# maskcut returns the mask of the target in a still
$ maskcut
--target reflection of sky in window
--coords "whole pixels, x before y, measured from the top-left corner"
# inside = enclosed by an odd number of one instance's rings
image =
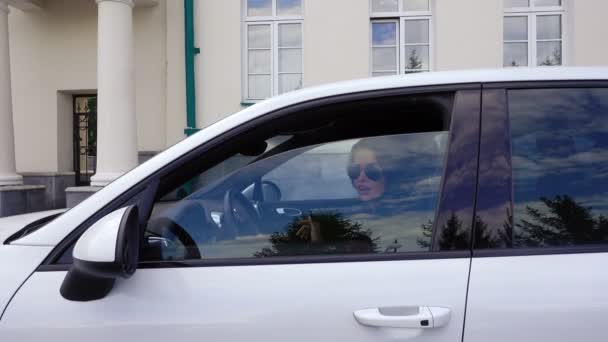
[[[277,14],[280,15],[297,14],[301,14],[301,0],[278,0],[277,3]]]
[[[263,15],[268,16],[272,14],[272,0],[248,0],[247,3],[248,16],[261,16]]]
[[[564,89],[562,90],[533,90],[511,91],[509,95],[509,103],[512,131],[513,164],[515,199],[516,203],[531,202],[537,201],[542,196],[549,198],[559,195],[567,195],[582,203],[588,202],[593,198],[608,194],[608,119],[608,89]],[[608,200],[602,204],[595,200],[594,212],[608,209]]]
[[[373,23],[372,41],[373,45],[396,45],[396,23]]]
[[[386,187],[404,210],[433,210],[436,204],[447,141],[447,132],[425,133],[398,135],[365,139],[373,142],[374,146],[383,153],[381,167],[392,175],[393,183]],[[299,151],[291,152],[299,155],[269,173],[264,179],[276,182],[282,190],[285,200],[323,199],[338,198],[355,198],[356,194],[346,173],[351,148],[355,140],[322,145],[303,154]]]

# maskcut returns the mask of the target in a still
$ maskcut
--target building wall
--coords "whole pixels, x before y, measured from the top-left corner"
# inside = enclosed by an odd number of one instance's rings
[[[608,1],[604,0],[569,0],[566,17],[569,22],[568,37],[567,36],[571,64],[581,66],[587,66],[608,65],[608,45],[605,40],[608,35],[608,25],[607,21],[608,9]]]
[[[184,138],[184,129],[186,126],[186,100],[185,79],[184,16],[184,6],[183,1],[168,0],[166,3],[166,60],[167,64],[166,73],[166,91],[165,146],[169,146],[174,144]]]
[[[501,0],[484,1],[476,0],[434,0],[432,10],[434,37],[431,38],[434,45],[434,71],[476,68],[495,68],[502,67],[502,49],[503,29],[502,25],[503,5]]]
[[[242,27],[241,6],[241,0],[197,0],[195,4],[195,46],[201,47],[201,53],[195,57],[197,127],[204,127],[216,121],[241,109],[241,31]]]
[[[96,93],[97,74],[97,6],[94,1],[82,0],[54,0],[45,2],[43,10],[28,12],[12,9],[9,18],[9,28],[17,172],[55,172],[72,171],[72,128],[71,95],[79,93]],[[167,39],[165,1],[159,1],[158,6],[135,8],[134,15],[136,94],[136,105],[138,128],[138,149],[144,151],[159,151],[167,145],[166,113],[167,109]]]
[[[72,170],[72,127],[71,98],[73,94],[95,92],[96,84],[97,30],[97,8],[94,0],[49,0],[42,11],[26,12],[12,9],[9,19],[17,168],[19,172],[60,172]],[[182,0],[160,0],[157,6],[134,8],[136,80],[136,104],[138,127],[138,147],[140,151],[158,151],[184,138],[186,111],[184,51],[184,9]],[[195,0],[195,44],[202,52],[195,57],[197,126],[204,127],[242,108],[242,45],[243,35],[242,0]],[[304,86],[365,77],[370,75],[370,31],[369,0],[304,0]],[[502,67],[502,0],[432,0],[432,18],[433,70]],[[608,0],[563,0],[566,8],[565,47],[566,65],[608,65],[608,47],[603,38],[608,35],[608,26],[604,22],[608,7]]]
[[[303,42],[304,46],[303,85],[308,86],[343,80],[368,77],[369,73],[370,53],[369,45],[370,33],[369,4],[368,0],[305,0],[304,7],[304,31]]]

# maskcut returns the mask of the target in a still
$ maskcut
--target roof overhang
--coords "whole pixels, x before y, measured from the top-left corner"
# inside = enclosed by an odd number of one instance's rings
[[[44,9],[44,5],[47,0],[6,0],[9,6],[16,8],[23,11],[38,11]],[[134,0],[135,7],[153,7],[159,4],[159,0]],[[96,1],[92,0],[90,1]]]

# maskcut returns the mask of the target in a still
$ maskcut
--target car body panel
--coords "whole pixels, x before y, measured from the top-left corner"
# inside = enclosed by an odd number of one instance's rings
[[[253,340],[278,341],[383,341],[411,339],[418,341],[461,341],[468,272],[470,258],[442,259],[257,266],[139,269],[129,280],[119,279],[107,298],[89,302],[70,302],[59,296],[58,289],[67,272],[36,272],[18,292],[0,323],[0,339],[8,341],[28,340],[95,341],[151,341],[184,340],[234,341]],[[445,327],[433,329],[376,328],[359,325],[353,315],[353,311],[377,307],[413,306],[417,305],[446,307],[451,310],[451,319]]]
[[[0,218],[0,244],[4,243],[6,239],[20,230],[29,224],[33,223],[39,220],[47,217],[65,212],[65,209],[59,209],[57,210],[52,210],[19,215],[12,216]]]
[[[51,247],[32,247],[20,246],[0,245],[0,321],[2,318],[2,314],[11,299],[13,295],[26,280],[37,268],[52,249]]]
[[[595,80],[608,79],[608,68],[604,67],[587,68],[583,67],[548,67],[544,68],[520,68],[456,71],[413,74],[372,78],[334,83],[295,91],[263,101],[225,118],[203,129],[199,132],[166,150],[106,186],[42,229],[14,242],[19,245],[32,245],[55,246],[76,227],[126,190],[137,184],[157,170],[204,143],[240,125],[274,111],[296,104],[323,98],[347,94],[387,89],[479,83],[528,81],[577,80]]]
[[[605,268],[608,263],[608,253],[588,253],[586,254],[574,254],[504,257],[479,257],[473,259],[471,269],[464,341],[469,342],[493,341],[497,342],[518,341],[551,341],[555,342],[586,341],[607,341],[608,333],[605,328],[605,321],[608,316],[608,273]]]

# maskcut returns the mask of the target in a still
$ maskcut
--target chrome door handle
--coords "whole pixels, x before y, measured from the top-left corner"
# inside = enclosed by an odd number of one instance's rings
[[[354,316],[358,323],[366,326],[379,327],[404,328],[425,329],[442,327],[448,323],[451,315],[450,309],[442,307],[414,306],[408,306],[406,307],[396,307],[374,308],[359,310],[354,312]]]
[[[302,211],[296,208],[276,208],[276,212],[281,215],[284,215],[294,217],[300,216],[302,215]]]

